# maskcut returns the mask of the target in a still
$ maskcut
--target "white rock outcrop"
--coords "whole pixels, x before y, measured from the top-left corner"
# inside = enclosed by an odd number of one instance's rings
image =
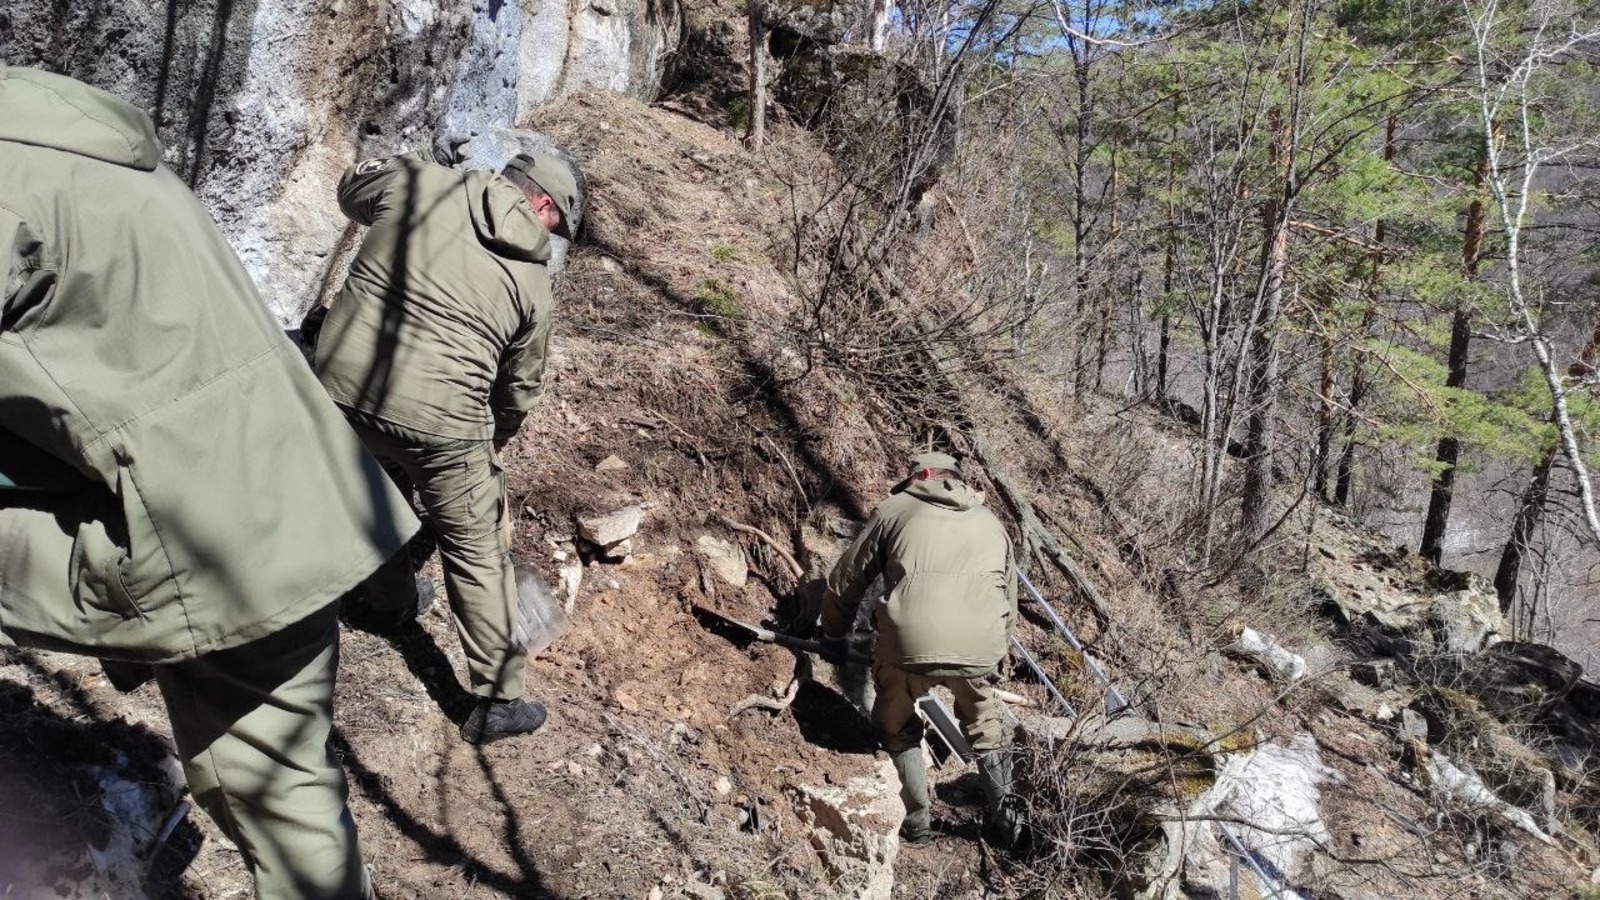
[[[854,778],[842,786],[798,786],[791,789],[799,818],[806,827],[809,841],[835,879],[838,892],[855,900],[890,900],[894,882],[894,867],[900,844],[898,830],[906,812],[899,797],[898,780],[891,762],[881,761],[874,777]]]

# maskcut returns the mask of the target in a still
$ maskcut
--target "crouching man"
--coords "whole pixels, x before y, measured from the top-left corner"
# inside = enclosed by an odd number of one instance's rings
[[[1022,839],[1024,828],[1011,796],[1011,726],[992,686],[1007,650],[1016,615],[1016,592],[1010,541],[998,519],[982,505],[982,498],[961,480],[956,459],[943,453],[917,455],[908,476],[876,510],[830,574],[821,612],[825,656],[836,661],[845,658],[846,638],[863,594],[880,574],[886,590],[874,613],[878,635],[872,664],[876,697],[871,716],[882,746],[890,754],[901,781],[906,814],[900,835],[910,844],[931,840],[930,799],[922,749],[923,725],[914,708],[917,700],[935,686],[944,686],[954,694],[955,712],[978,758],[985,799],[985,837],[996,846],[1010,850]]]
[[[236,845],[262,899],[359,900],[372,892],[345,793],[345,775],[328,747],[338,655],[336,600],[405,544],[418,524],[267,311],[237,258],[197,199],[161,162],[158,140],[148,115],[115,97],[65,77],[0,64],[0,643],[97,656],[115,662],[153,664],[193,797]]]

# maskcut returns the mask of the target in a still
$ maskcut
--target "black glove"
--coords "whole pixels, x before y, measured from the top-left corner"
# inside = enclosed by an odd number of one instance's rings
[[[824,635],[819,642],[819,650],[818,655],[825,661],[835,665],[843,664],[848,660],[849,646],[846,637],[831,637]]]

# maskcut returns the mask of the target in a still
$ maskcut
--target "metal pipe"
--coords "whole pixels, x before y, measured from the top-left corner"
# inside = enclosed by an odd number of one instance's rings
[[[1011,641],[1013,647],[1020,655],[1025,663],[1047,690],[1060,704],[1069,718],[1077,718],[1077,713],[1070,703],[1059,691],[1052,680],[1022,644],[1014,636]]]
[[[1264,900],[1281,897],[1286,888],[1281,885],[1264,870],[1256,860],[1254,856],[1242,843],[1227,823],[1223,822],[1217,822],[1225,838],[1232,846],[1236,854],[1251,870],[1261,882],[1270,892]],[[1297,896],[1291,892],[1291,896]]]
[[[1017,567],[1016,572],[1020,582],[1035,603],[1041,608],[1056,630],[1065,638],[1072,649],[1081,654],[1091,672],[1103,683],[1107,690],[1107,712],[1113,714],[1121,711],[1131,705],[1121,693],[1112,683],[1107,674],[1087,651],[1071,630],[1046,600],[1021,569]]]

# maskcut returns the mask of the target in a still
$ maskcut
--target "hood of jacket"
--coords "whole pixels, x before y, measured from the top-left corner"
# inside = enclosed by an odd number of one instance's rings
[[[982,505],[983,498],[962,481],[952,478],[938,478],[912,482],[904,488],[903,493],[926,503],[955,510],[965,510]]]
[[[145,112],[111,94],[67,78],[39,70],[0,65],[0,140],[54,149],[137,170],[153,171],[160,161],[161,147],[152,122]]]
[[[535,214],[520,189],[489,171],[476,170],[469,173],[465,181],[473,226],[481,244],[497,256],[526,262],[547,263],[551,256],[549,232]]]

